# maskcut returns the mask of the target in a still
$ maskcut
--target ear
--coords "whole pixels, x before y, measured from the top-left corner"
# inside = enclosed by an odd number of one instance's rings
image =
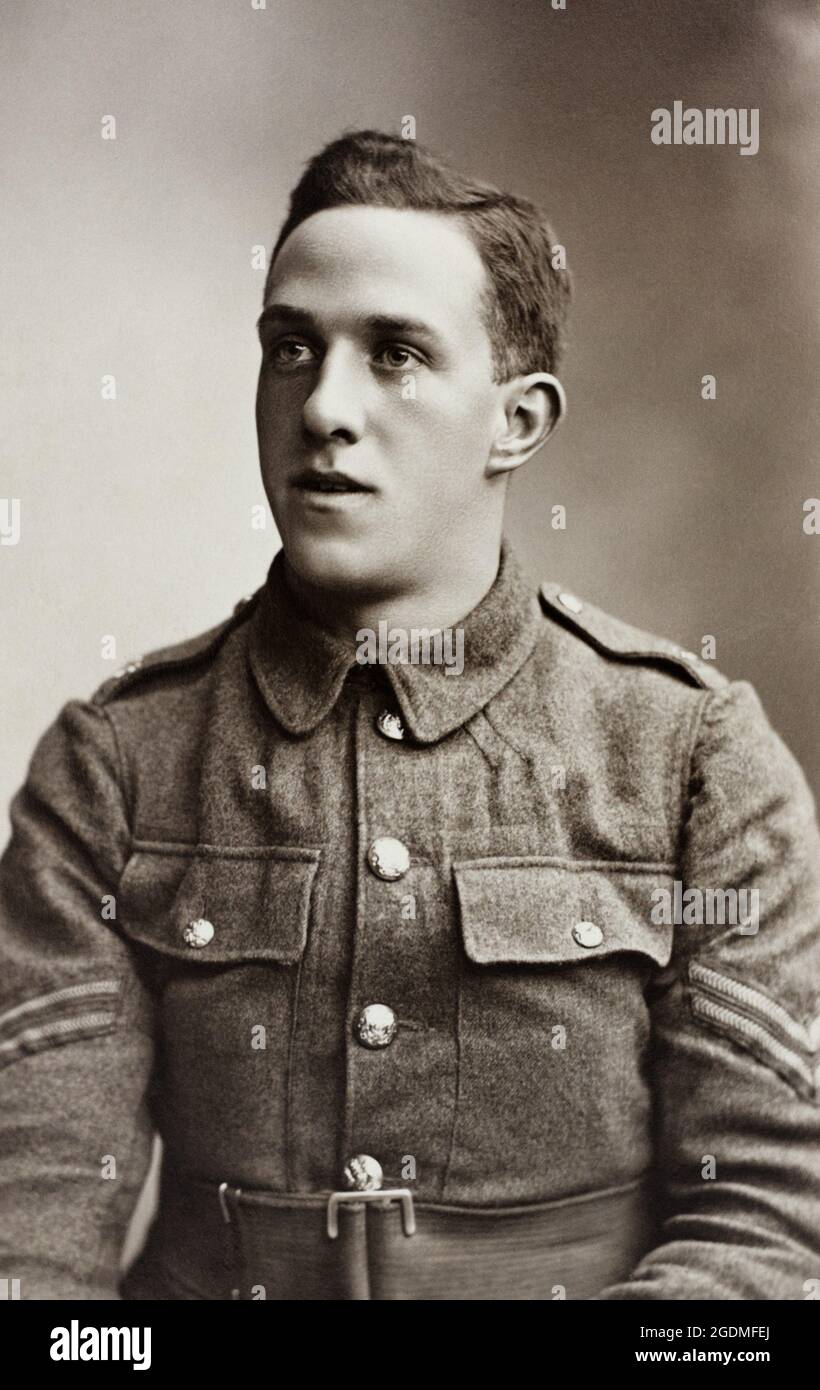
[[[487,476],[493,476],[516,469],[529,459],[545,442],[566,412],[567,405],[565,392],[558,378],[549,373],[533,373],[515,378],[503,384],[499,401],[499,418],[498,429],[491,448],[486,469]]]

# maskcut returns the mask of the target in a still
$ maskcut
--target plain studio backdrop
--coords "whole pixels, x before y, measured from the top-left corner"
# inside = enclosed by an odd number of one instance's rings
[[[34,743],[67,698],[84,698],[126,661],[214,625],[263,580],[278,542],[274,528],[252,529],[253,508],[266,504],[258,475],[253,409],[259,354],[255,333],[265,274],[254,248],[270,248],[305,159],[345,128],[375,127],[398,133],[412,116],[418,138],[462,168],[542,204],[566,250],[577,291],[564,377],[570,416],[513,484],[507,528],[535,582],[548,577],[629,621],[700,652],[703,636],[714,636],[718,666],[755,684],[771,718],[820,792],[817,692],[820,687],[820,537],[804,530],[806,501],[820,496],[818,354],[820,300],[817,83],[820,52],[817,5],[799,0],[567,0],[563,11],[547,0],[306,0],[124,0],[5,0],[2,16],[4,414],[0,498],[20,500],[20,541],[0,547],[2,610],[0,841],[9,799],[23,778]],[[684,106],[759,109],[759,153],[742,155],[738,146],[656,146],[650,138],[652,110]],[[566,508],[566,530],[552,528],[553,507]],[[715,400],[702,398],[704,375],[716,377]],[[103,378],[114,376],[117,399],[103,399]],[[117,639],[112,660],[103,659],[105,637]]]

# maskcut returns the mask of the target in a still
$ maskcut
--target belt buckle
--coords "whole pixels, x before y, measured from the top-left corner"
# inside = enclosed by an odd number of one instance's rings
[[[382,1202],[399,1201],[402,1209],[402,1223],[405,1236],[410,1236],[415,1233],[416,1227],[412,1192],[406,1188],[395,1188],[370,1191],[359,1191],[353,1190],[335,1191],[330,1194],[327,1206],[327,1234],[330,1239],[336,1239],[339,1233],[338,1222],[338,1208],[343,1203]]]

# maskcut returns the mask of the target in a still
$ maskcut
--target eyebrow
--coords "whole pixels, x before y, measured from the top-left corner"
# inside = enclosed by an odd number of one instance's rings
[[[421,320],[383,315],[365,315],[358,317],[355,321],[358,327],[374,334],[409,334],[425,340],[433,346],[439,347],[443,345],[440,336],[432,327]],[[264,324],[273,320],[284,323],[306,323],[313,327],[319,328],[315,316],[308,310],[282,303],[273,303],[264,309],[257,322],[257,329],[261,329]]]

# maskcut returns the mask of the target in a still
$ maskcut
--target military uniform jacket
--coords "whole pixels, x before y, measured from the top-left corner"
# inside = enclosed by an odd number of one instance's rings
[[[464,673],[426,664],[359,665],[351,647],[306,620],[289,599],[278,555],[262,588],[217,629],[130,666],[87,701],[69,701],[39,743],[12,809],[13,836],[0,867],[0,1276],[19,1279],[22,1298],[114,1298],[123,1236],[146,1173],[153,1130],[162,1134],[166,1165],[188,1180],[301,1198],[334,1192],[352,1155],[369,1155],[424,1203],[467,1214],[543,1208],[596,1194],[630,1192],[650,1174],[659,1205],[652,1242],[607,1286],[583,1295],[611,1299],[804,1299],[820,1275],[820,1092],[820,855],[812,798],[798,765],[769,725],[752,687],[547,585],[535,596],[506,545],[495,585],[464,622]],[[698,915],[696,890],[759,890],[759,922],[670,920]],[[194,1285],[165,1296],[211,1296]],[[162,1239],[163,1203],[150,1241]]]

